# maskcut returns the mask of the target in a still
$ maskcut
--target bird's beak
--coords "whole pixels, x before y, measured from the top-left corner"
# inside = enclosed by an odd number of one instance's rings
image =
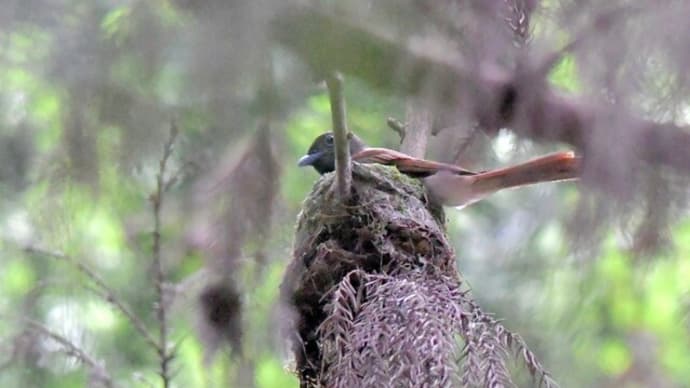
[[[317,160],[324,154],[321,150],[320,152],[316,152],[311,154],[308,154],[300,158],[298,162],[298,166],[301,167],[312,165]]]

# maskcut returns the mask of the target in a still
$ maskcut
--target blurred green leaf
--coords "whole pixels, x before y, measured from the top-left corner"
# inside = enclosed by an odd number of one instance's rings
[[[606,374],[615,376],[625,372],[630,367],[631,361],[631,357],[630,352],[625,343],[616,339],[609,339],[602,344],[599,353],[599,362],[601,368]]]
[[[130,17],[131,11],[130,6],[119,6],[106,14],[103,18],[101,22],[101,27],[105,33],[108,38],[113,38],[117,36],[124,28],[128,18]]]
[[[2,267],[0,270],[0,288],[2,288],[7,295],[14,296],[19,296],[29,291],[36,284],[36,275],[29,263],[22,259],[5,257]]]
[[[576,63],[572,54],[565,54],[555,67],[550,71],[548,79],[556,86],[566,91],[573,92],[580,92],[580,82],[578,76]]]
[[[120,322],[120,320],[116,312],[114,311],[112,306],[101,300],[96,301],[92,300],[86,304],[83,316],[83,321],[90,330],[108,333],[110,331],[115,329]]]
[[[274,357],[264,357],[257,362],[256,379],[256,384],[258,388],[281,388],[298,387],[299,383],[296,376],[287,371]]]

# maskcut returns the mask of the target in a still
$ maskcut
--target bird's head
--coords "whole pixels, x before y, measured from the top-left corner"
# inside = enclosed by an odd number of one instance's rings
[[[307,154],[299,159],[298,166],[312,166],[320,174],[324,174],[335,170],[335,155],[334,136],[332,132],[327,132],[317,137],[313,142],[308,150]],[[349,143],[350,153],[354,154],[365,148],[364,144],[354,133],[349,132],[347,136]]]

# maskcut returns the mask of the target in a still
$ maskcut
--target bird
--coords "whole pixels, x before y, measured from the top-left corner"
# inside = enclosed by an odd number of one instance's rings
[[[422,180],[429,196],[432,200],[445,206],[461,208],[479,201],[500,190],[519,187],[538,183],[579,179],[581,171],[582,159],[571,151],[562,151],[543,156],[512,166],[485,171],[475,172],[456,165],[443,163],[414,157],[401,152],[386,148],[370,147],[350,131],[347,135],[352,160],[359,163],[373,163],[395,166],[402,173]],[[298,167],[312,166],[320,175],[335,171],[335,158],[334,137],[332,132],[327,132],[318,136],[313,142],[304,156],[299,159]]]

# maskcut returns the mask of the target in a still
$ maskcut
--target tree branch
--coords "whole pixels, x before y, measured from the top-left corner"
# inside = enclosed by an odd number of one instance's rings
[[[548,59],[540,65],[541,71],[536,71],[526,64],[517,67],[518,71],[510,71],[493,64],[479,61],[480,65],[470,65],[453,49],[429,51],[401,43],[369,26],[365,26],[306,7],[292,7],[274,22],[274,36],[277,41],[294,51],[318,72],[335,67],[344,73],[358,77],[372,87],[406,95],[422,95],[425,91],[434,90],[432,105],[454,110],[461,106],[474,108],[472,112],[480,123],[490,130],[503,127],[511,128],[520,136],[541,141],[562,141],[587,151],[596,145],[588,143],[589,139],[596,139],[595,120],[610,117],[610,107],[593,104],[585,99],[562,95],[553,90],[544,79],[524,79],[526,74],[535,76],[549,68],[555,59]],[[690,152],[677,152],[682,149],[690,149],[690,129],[669,123],[658,123],[625,112],[621,117],[630,130],[630,155],[638,155],[644,161],[652,164],[669,166],[685,173],[690,173]]]
[[[402,142],[400,151],[417,158],[423,158],[427,147],[428,139],[431,133],[433,121],[432,113],[428,108],[424,107],[413,99],[409,99],[406,109],[406,128],[405,137]]]
[[[130,310],[116,292],[109,286],[105,282],[101,277],[86,265],[60,252],[51,251],[33,246],[23,247],[24,251],[30,254],[35,254],[63,261],[71,265],[94,283],[98,289],[102,290],[103,294],[97,291],[100,296],[123,314],[140,334],[148,345],[155,349],[158,353],[159,349],[158,344],[143,322]]]
[[[346,113],[345,102],[342,89],[343,80],[342,75],[336,72],[332,72],[327,76],[326,81],[329,93],[335,146],[336,190],[337,194],[342,201],[349,197],[352,178],[348,137],[348,131],[346,119]]]
[[[93,358],[81,348],[65,337],[51,330],[47,327],[39,322],[27,318],[23,318],[22,321],[28,325],[30,329],[47,337],[55,341],[64,347],[64,351],[69,355],[76,357],[80,361],[89,366],[99,380],[107,387],[113,387],[113,383],[111,378],[104,366]]]

